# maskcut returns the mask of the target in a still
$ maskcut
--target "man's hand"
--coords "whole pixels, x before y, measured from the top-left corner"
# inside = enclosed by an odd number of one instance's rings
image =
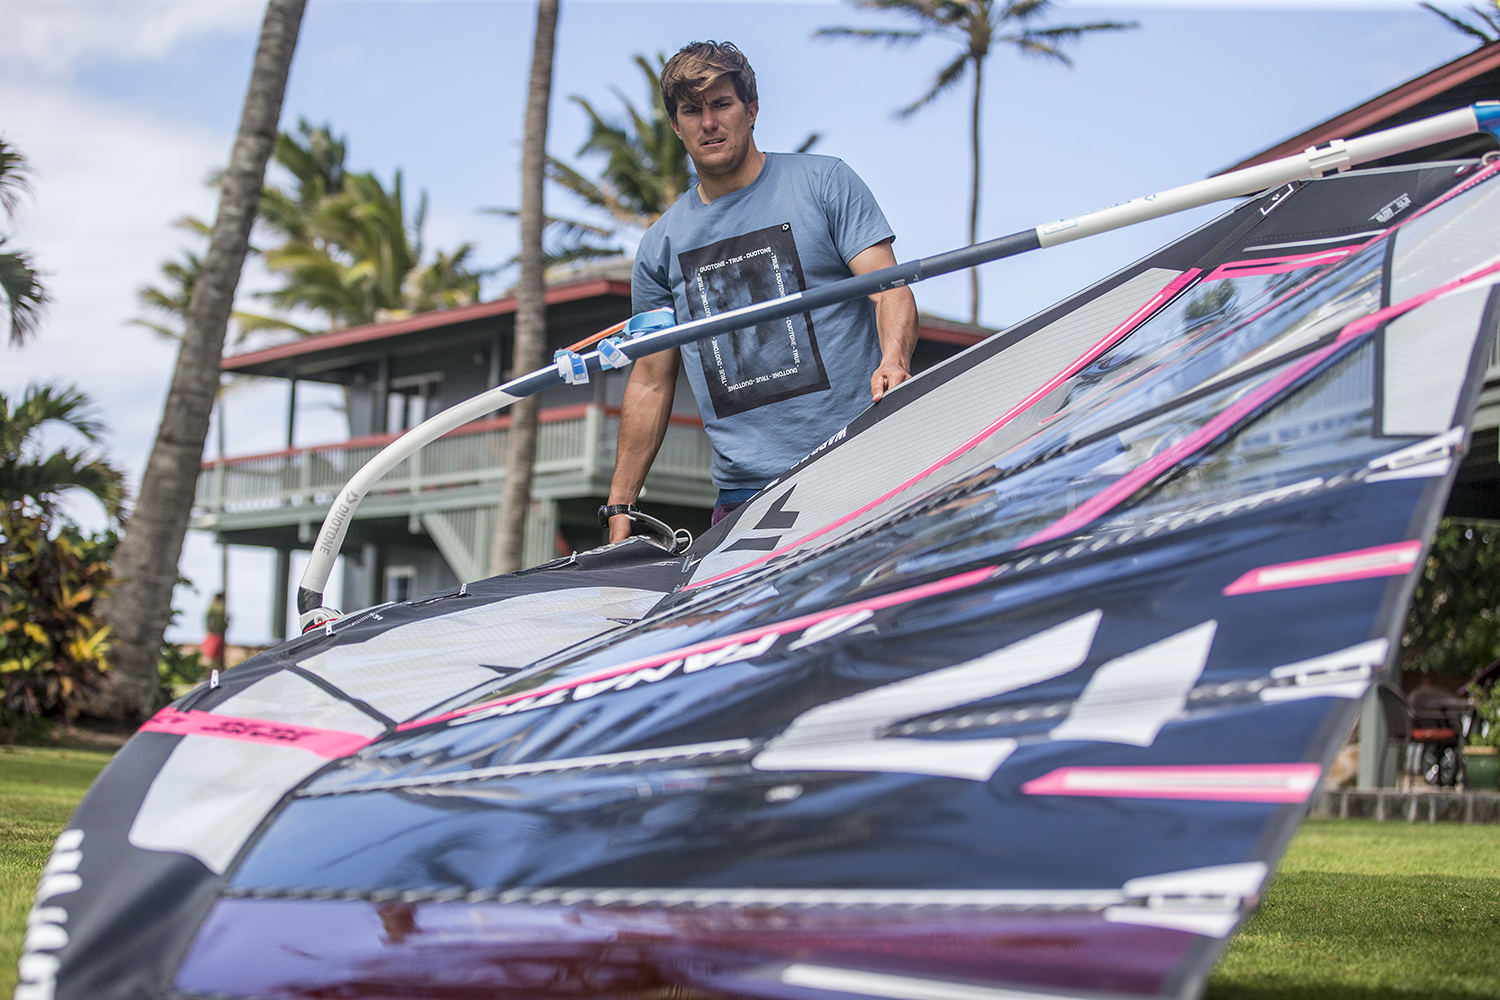
[[[609,542],[613,543],[625,540],[631,535],[632,521],[628,514],[613,515],[609,520]]]
[[[918,338],[918,315],[914,298],[909,288],[899,287],[868,296],[875,307],[877,331],[883,359],[871,378],[871,400],[878,403],[888,391],[910,378],[909,362]],[[849,262],[850,271],[856,275],[893,266],[896,262],[889,239],[863,250]]]
[[[873,402],[879,402],[886,392],[910,378],[910,373],[905,362],[899,359],[882,359],[881,363],[874,373],[871,380],[871,394]]]

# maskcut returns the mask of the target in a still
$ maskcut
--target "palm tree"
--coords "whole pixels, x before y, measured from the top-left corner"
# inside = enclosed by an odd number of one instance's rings
[[[1445,20],[1455,29],[1477,39],[1480,46],[1500,41],[1500,0],[1490,0],[1491,10],[1484,10],[1477,4],[1470,4],[1465,9],[1476,17],[1476,21],[1472,23],[1465,19],[1448,13],[1429,2],[1422,2],[1418,4]]]
[[[112,582],[108,561],[115,537],[112,531],[87,539],[73,524],[54,522],[54,504],[59,495],[78,488],[100,499],[111,521],[117,524],[124,498],[124,477],[105,458],[87,448],[47,450],[40,437],[49,424],[69,427],[91,445],[98,445],[102,427],[91,411],[89,400],[74,387],[54,384],[31,385],[15,401],[0,392],[0,730],[13,728],[18,721],[44,714],[61,714],[66,720],[105,681],[111,630],[95,614],[95,604]]]
[[[658,52],[655,65],[639,53],[633,59],[645,78],[650,108],[649,113],[640,110],[621,90],[612,88],[624,108],[625,119],[610,119],[601,114],[589,100],[576,94],[570,97],[590,119],[588,136],[576,155],[605,158],[598,180],[591,180],[576,168],[550,155],[547,159],[547,177],[625,229],[645,232],[689,187],[694,179],[690,158],[672,126],[661,92],[659,71],[667,58]],[[549,272],[574,263],[624,254],[623,248],[609,245],[619,230],[571,219],[548,217],[546,258]],[[821,135],[812,132],[794,151],[804,153],[814,146]],[[484,210],[513,217],[518,213],[505,209]]]
[[[603,156],[606,162],[598,180],[591,180],[576,168],[550,155],[546,156],[546,177],[615,222],[614,228],[573,219],[547,216],[544,223],[544,265],[548,276],[576,264],[622,255],[625,250],[612,244],[620,227],[644,232],[688,187],[693,176],[685,148],[672,129],[661,94],[658,70],[642,55],[633,58],[645,77],[651,106],[650,114],[643,113],[617,88],[611,88],[626,110],[624,121],[605,118],[586,97],[570,95],[589,118],[589,135],[578,151],[578,156]],[[487,208],[480,211],[516,219],[521,214],[512,208]],[[517,267],[521,256],[518,252],[504,267]],[[664,64],[665,56],[657,55],[658,64]]]
[[[151,284],[137,290],[137,299],[147,316],[130,319],[130,324],[144,327],[167,339],[181,341],[188,318],[192,294],[202,268],[202,255],[184,247],[180,258],[163,262],[159,269],[164,280],[162,288]],[[285,322],[235,310],[230,319],[241,327],[237,342],[243,340],[249,330],[261,328],[267,325],[291,326]],[[184,216],[175,222],[174,226],[205,237],[211,235],[211,226],[194,217]],[[248,252],[253,255],[259,252],[252,245]]]
[[[545,152],[559,0],[538,0],[536,25],[523,136],[521,175],[520,235],[521,253],[512,365],[515,372],[527,372],[539,368],[545,359],[546,333],[543,233],[546,224],[543,203],[546,157]],[[508,436],[505,476],[492,545],[490,564],[491,573],[511,573],[521,568],[526,517],[529,507],[536,446],[538,399],[532,395],[511,406],[511,425]]]
[[[293,176],[292,188],[266,187],[260,217],[283,242],[263,252],[266,267],[284,278],[282,288],[256,294],[280,310],[300,309],[322,314],[334,328],[399,319],[417,312],[472,303],[478,299],[481,278],[488,272],[470,267],[473,244],[465,244],[423,266],[423,236],[427,199],[421,195],[412,223],[407,221],[402,173],[398,170],[389,191],[373,173],[348,173],[344,167],[347,143],[326,125],[315,129],[302,120],[297,135],[279,134],[274,160]],[[243,330],[284,329],[303,336],[311,332],[279,316],[235,315]]]
[[[31,384],[14,404],[4,393],[0,393],[0,508],[15,511],[29,503],[46,516],[58,494],[77,487],[98,497],[112,521],[119,517],[125,497],[124,476],[100,455],[64,447],[45,455],[38,431],[51,423],[70,427],[90,444],[99,445],[102,425],[94,415],[88,398],[74,387],[50,384]]]
[[[930,89],[921,98],[896,112],[898,118],[908,118],[963,81],[967,75],[971,77],[971,183],[969,243],[978,243],[981,149],[981,105],[984,65],[994,45],[1011,46],[1022,55],[1049,59],[1071,67],[1072,61],[1059,46],[1076,41],[1089,32],[1134,29],[1139,24],[1108,21],[1077,25],[1034,27],[1033,22],[1051,12],[1054,0],[850,0],[859,7],[871,10],[896,13],[915,19],[920,26],[912,30],[840,27],[819,29],[813,37],[837,37],[908,45],[930,35],[945,38],[959,45],[962,51],[939,71]],[[970,323],[979,323],[980,293],[977,267],[970,272],[971,300]]]
[[[604,156],[605,164],[598,181],[590,181],[577,170],[556,158],[548,157],[547,176],[595,208],[603,211],[618,223],[641,231],[647,228],[688,189],[692,179],[691,166],[684,146],[674,131],[661,94],[659,70],[640,54],[633,57],[646,79],[651,105],[650,114],[642,113],[618,88],[612,88],[625,109],[625,121],[604,118],[586,98],[576,95],[570,97],[590,119],[588,137],[578,151],[579,156]],[[657,65],[664,65],[666,59],[658,53]]]
[[[8,237],[0,232],[0,293],[7,302],[9,318],[9,340],[12,345],[19,346],[35,331],[42,309],[49,300],[29,253],[19,250],[4,250]],[[29,191],[26,158],[11,144],[0,136],[0,207],[8,219],[13,219],[22,195]]]
[[[248,91],[230,161],[222,179],[219,208],[207,251],[195,282],[181,346],[157,436],[142,479],[140,495],[114,560],[120,582],[105,611],[116,636],[109,688],[90,707],[95,714],[142,717],[153,709],[159,691],[157,667],[163,635],[169,620],[179,558],[194,498],[211,409],[219,384],[220,361],[233,302],[262,193],[266,166],[275,142],[286,83],[306,0],[268,0]]]

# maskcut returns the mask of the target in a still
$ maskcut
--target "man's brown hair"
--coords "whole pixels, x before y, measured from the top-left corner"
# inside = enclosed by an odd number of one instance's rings
[[[758,101],[755,75],[749,61],[733,43],[709,41],[690,43],[678,51],[664,66],[660,78],[665,107],[671,119],[676,122],[678,101],[690,100],[711,86],[723,76],[729,76],[741,101],[747,105]]]

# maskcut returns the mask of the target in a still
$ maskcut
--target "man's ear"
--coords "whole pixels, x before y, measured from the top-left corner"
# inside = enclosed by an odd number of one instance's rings
[[[758,101],[748,103],[747,107],[748,115],[751,128],[753,130],[758,115],[759,107]]]

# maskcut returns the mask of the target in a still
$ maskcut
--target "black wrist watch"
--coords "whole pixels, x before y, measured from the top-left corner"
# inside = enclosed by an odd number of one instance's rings
[[[601,526],[608,527],[610,519],[614,516],[625,514],[636,513],[637,509],[631,504],[608,504],[598,507],[598,516]]]

